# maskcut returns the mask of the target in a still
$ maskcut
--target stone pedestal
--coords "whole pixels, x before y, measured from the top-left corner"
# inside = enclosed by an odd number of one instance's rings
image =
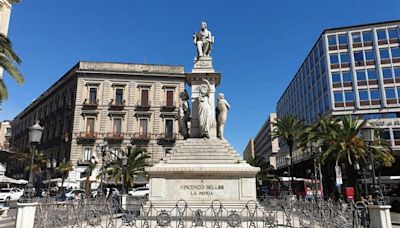
[[[392,228],[391,218],[390,214],[390,210],[391,206],[389,205],[368,205],[368,207],[370,215],[370,219],[371,227],[376,228]]]
[[[206,56],[199,59],[195,58],[194,65],[192,73],[187,73],[186,80],[189,86],[191,86],[192,112],[191,117],[192,116],[190,133],[191,137],[197,138],[202,136],[200,132],[199,125],[198,106],[198,102],[197,98],[200,96],[199,87],[206,82],[202,81],[205,79],[210,83],[211,90],[209,94],[209,99],[211,103],[211,108],[213,116],[216,116],[215,111],[215,102],[216,98],[215,95],[216,87],[218,87],[220,83],[221,77],[221,73],[215,71],[212,64],[212,57]],[[209,132],[211,138],[217,138],[217,125],[216,120]]]
[[[33,228],[34,224],[35,214],[38,203],[34,202],[36,203],[18,203],[17,206],[18,207],[17,211],[16,224],[15,228]]]
[[[238,210],[243,209],[248,201],[252,200],[256,201],[256,181],[255,176],[259,169],[251,166],[245,162],[225,140],[213,139],[200,139],[192,138],[179,142],[171,151],[171,155],[167,160],[147,169],[150,176],[150,193],[149,198],[151,203],[157,208],[173,208],[179,200],[184,200],[190,208],[204,209],[210,207],[214,200],[218,200],[227,208]]]

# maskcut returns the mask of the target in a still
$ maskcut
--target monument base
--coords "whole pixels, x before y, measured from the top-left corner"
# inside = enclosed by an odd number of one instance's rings
[[[171,150],[171,154],[166,160],[161,162],[150,168],[146,169],[150,177],[150,192],[149,199],[152,205],[158,209],[171,209],[175,207],[178,201],[181,203],[185,202],[190,208],[205,209],[216,203],[221,204],[226,208],[237,210],[243,209],[249,201],[256,201],[256,181],[255,176],[259,169],[251,166],[245,162],[225,140],[213,139],[192,138],[177,143],[175,147]]]

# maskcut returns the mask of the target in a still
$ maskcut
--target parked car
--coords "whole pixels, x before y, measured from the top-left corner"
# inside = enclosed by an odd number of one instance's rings
[[[74,189],[66,193],[65,194],[66,200],[79,199],[83,197],[84,197],[85,193],[85,190],[81,189]]]
[[[132,189],[127,193],[131,196],[136,197],[148,197],[149,193],[149,188],[147,187],[138,187],[140,188]]]
[[[1,189],[0,190],[0,202],[6,202],[15,201],[19,201],[21,197],[23,194],[23,190],[22,190],[18,188],[3,188]]]

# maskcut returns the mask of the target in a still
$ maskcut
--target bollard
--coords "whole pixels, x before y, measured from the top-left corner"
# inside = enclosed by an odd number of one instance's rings
[[[17,206],[17,215],[15,228],[33,228],[34,224],[34,223],[36,208],[38,204],[39,203],[35,202],[33,203],[18,203]]]
[[[390,214],[390,210],[391,206],[389,205],[368,205],[369,212],[370,216],[370,223],[372,228],[392,228],[391,218]]]
[[[126,206],[127,194],[123,194],[121,198],[121,201],[122,209],[126,210]]]

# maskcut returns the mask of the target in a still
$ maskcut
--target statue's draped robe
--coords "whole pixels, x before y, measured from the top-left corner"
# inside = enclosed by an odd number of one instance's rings
[[[210,129],[213,125],[214,120],[213,117],[211,107],[208,96],[202,96],[204,97],[199,97],[198,111],[199,119],[199,123],[202,136],[203,134],[204,136],[207,132],[208,134]]]

